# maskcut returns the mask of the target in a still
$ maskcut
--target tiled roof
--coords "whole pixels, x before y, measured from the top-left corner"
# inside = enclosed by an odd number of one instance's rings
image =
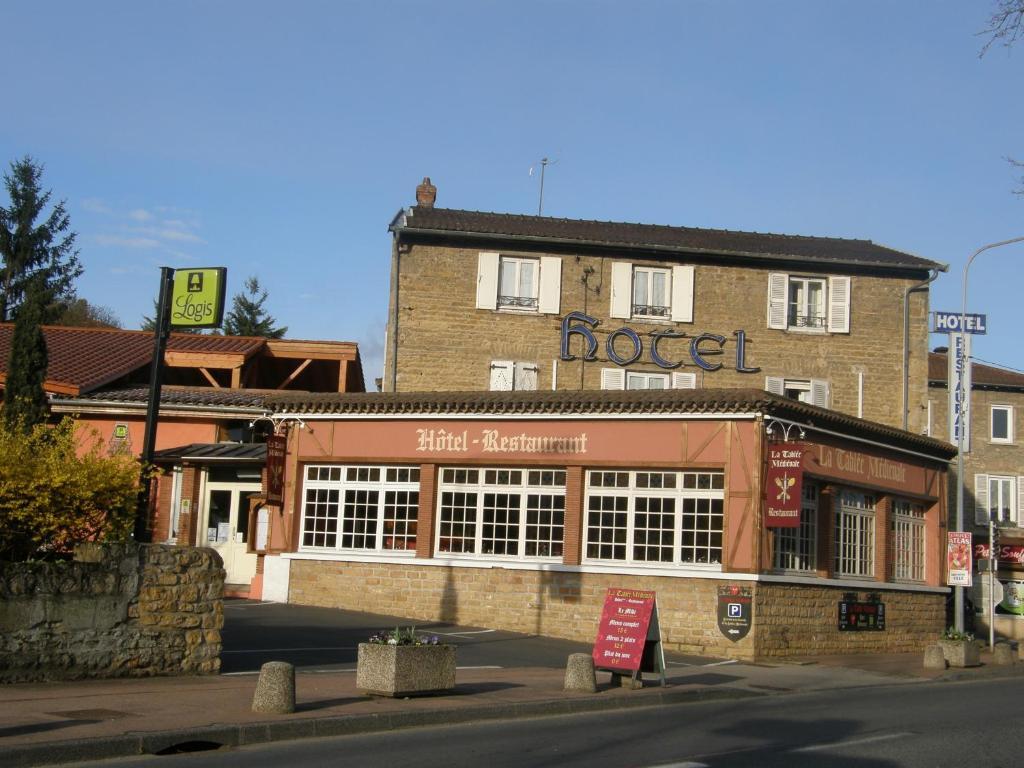
[[[283,393],[268,394],[263,405],[276,414],[312,415],[335,414],[341,417],[395,417],[424,416],[437,418],[471,415],[499,418],[525,415],[553,418],[569,415],[617,415],[706,414],[760,413],[818,426],[843,434],[860,436],[946,458],[955,454],[955,449],[948,443],[754,389],[695,389],[691,390],[607,390],[508,392],[363,393],[327,394]]]
[[[161,406],[216,407],[233,407],[249,409],[258,409],[263,408],[264,401],[269,394],[276,394],[265,390],[214,388],[210,387],[185,387],[164,385],[161,389]],[[53,401],[55,406],[68,406],[79,403],[85,403],[98,405],[119,405],[144,407],[148,403],[149,387],[128,387],[126,388],[101,390],[76,396],[56,396]]]
[[[972,388],[978,388],[1015,389],[1024,390],[1024,374],[1017,372],[993,366],[972,362],[971,372]],[[928,377],[930,383],[942,386],[947,385],[948,369],[947,352],[930,352],[929,357],[929,370]]]
[[[778,260],[818,261],[828,263],[858,265],[887,269],[909,269],[914,270],[945,269],[945,265],[864,240],[804,236],[631,223],[609,222],[420,207],[416,206],[396,218],[391,228],[402,233],[518,239],[598,246],[657,250]]]

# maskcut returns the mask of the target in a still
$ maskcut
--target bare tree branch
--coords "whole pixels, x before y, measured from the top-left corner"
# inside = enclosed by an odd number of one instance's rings
[[[993,45],[999,44],[1005,47],[1010,47],[1024,35],[1024,0],[997,0],[996,10],[989,19],[987,28],[978,33],[989,38],[979,53],[979,57],[983,57]]]

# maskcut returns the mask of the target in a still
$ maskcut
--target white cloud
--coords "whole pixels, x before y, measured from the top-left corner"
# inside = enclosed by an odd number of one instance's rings
[[[106,214],[112,213],[111,209],[106,204],[104,201],[98,198],[84,198],[81,202],[81,206],[83,210],[93,213]]]
[[[128,217],[136,221],[143,222],[152,220],[154,218],[152,214],[144,209],[138,208],[128,212]]]
[[[129,237],[117,235],[96,235],[95,240],[99,245],[106,246],[130,248],[154,248],[160,245],[159,241],[151,238],[139,237]]]

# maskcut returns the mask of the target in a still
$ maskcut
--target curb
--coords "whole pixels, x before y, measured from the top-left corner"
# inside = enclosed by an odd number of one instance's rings
[[[115,736],[50,742],[10,747],[4,750],[4,765],[19,768],[74,762],[152,755],[185,743],[208,742],[212,748],[233,747],[300,739],[376,733],[409,728],[464,724],[505,719],[558,716],[583,713],[649,707],[688,702],[754,698],[770,694],[742,689],[660,690],[633,698],[627,695],[601,698],[556,699],[512,704],[496,704],[473,708],[336,716],[239,724],[212,725],[198,728],[123,734]]]

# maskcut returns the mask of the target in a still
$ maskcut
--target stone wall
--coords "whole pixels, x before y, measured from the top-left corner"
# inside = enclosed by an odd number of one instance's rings
[[[212,550],[158,545],[108,545],[88,544],[77,547],[74,562],[0,563],[0,682],[182,674],[211,674],[219,672],[223,615],[222,599],[225,574],[220,556]]]
[[[767,286],[771,269],[700,262],[695,266],[693,323],[610,318],[611,263],[617,259],[582,253],[501,252],[505,255],[562,257],[560,307],[558,315],[476,309],[477,266],[480,249],[414,244],[400,255],[397,391],[477,391],[489,389],[491,361],[518,361],[538,365],[538,390],[552,389],[553,370],[557,389],[600,389],[600,369],[610,367],[604,345],[609,332],[628,325],[643,337],[645,352],[628,370],[665,373],[650,361],[648,332],[669,329],[692,336],[706,331],[726,337],[722,355],[711,358],[723,368],[708,373],[693,364],[688,353],[690,338],[664,340],[658,350],[665,359],[684,362],[678,370],[697,374],[697,387],[764,388],[766,376],[829,381],[831,408],[855,416],[862,395],[864,418],[894,426],[902,426],[903,304],[905,290],[921,281],[915,276],[872,275],[863,270],[851,274],[850,333],[813,333],[767,328]],[[927,395],[927,291],[910,296],[910,342],[909,429],[915,433],[923,430]],[[561,317],[573,310],[584,311],[601,322],[594,332],[600,345],[595,362],[559,361]],[[755,374],[735,371],[736,329],[746,331],[746,365],[762,369]],[[391,390],[392,348],[386,350],[384,389]],[[669,267],[676,262],[650,260],[647,265]],[[581,356],[580,340],[575,338],[571,351]],[[392,291],[389,323],[393,323],[395,295]]]
[[[288,602],[396,615],[424,621],[441,621],[593,642],[607,588],[618,587],[656,591],[663,642],[668,651],[750,660],[758,657],[891,650],[920,650],[944,628],[944,595],[918,592],[881,591],[889,614],[885,632],[838,632],[838,602],[847,589],[729,581],[727,577],[712,579],[546,571],[307,560],[291,560]],[[724,638],[717,625],[717,586],[728,584],[750,586],[754,596],[753,626],[749,634],[737,643]]]

